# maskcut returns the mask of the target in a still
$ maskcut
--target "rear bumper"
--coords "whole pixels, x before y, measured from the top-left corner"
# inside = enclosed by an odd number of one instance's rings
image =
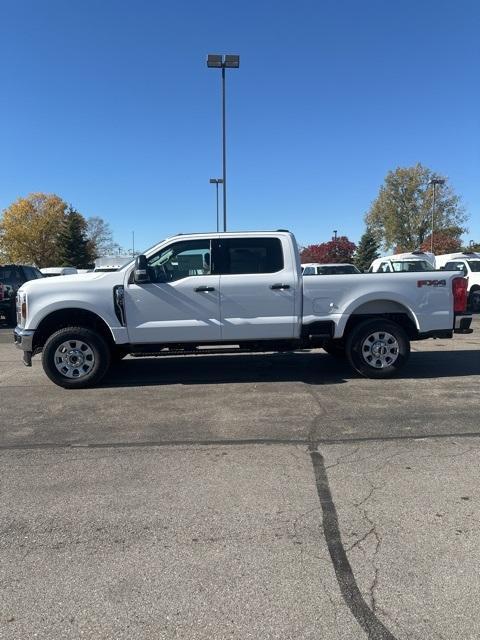
[[[454,324],[454,333],[472,333],[474,329],[470,329],[472,321],[472,314],[456,314]]]
[[[17,326],[13,332],[13,336],[15,345],[24,352],[23,361],[26,366],[31,366],[31,362],[33,347],[33,341],[34,331],[22,329],[21,327]]]

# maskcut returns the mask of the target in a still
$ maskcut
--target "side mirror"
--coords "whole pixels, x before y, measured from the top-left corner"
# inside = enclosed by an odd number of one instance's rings
[[[147,260],[145,255],[138,255],[135,260],[134,277],[134,282],[137,284],[142,284],[150,282],[148,270]]]

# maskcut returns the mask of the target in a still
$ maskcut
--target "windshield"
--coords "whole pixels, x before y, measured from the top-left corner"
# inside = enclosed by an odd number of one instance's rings
[[[472,272],[480,272],[480,260],[467,260],[467,261]]]
[[[412,272],[431,271],[435,270],[433,266],[427,261],[423,260],[415,260],[407,261],[404,260],[400,261],[392,261],[392,267],[395,272]]]

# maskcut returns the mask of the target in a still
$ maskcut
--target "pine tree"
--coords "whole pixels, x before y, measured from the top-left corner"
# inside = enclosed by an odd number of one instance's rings
[[[354,260],[355,264],[360,271],[367,271],[374,259],[379,258],[379,244],[371,228],[367,226],[367,227],[359,242]]]
[[[61,264],[60,266],[71,266],[79,268],[87,268],[92,261],[90,246],[89,242],[86,236],[87,223],[84,217],[72,207],[70,206],[66,212],[64,221],[58,237],[58,246]]]

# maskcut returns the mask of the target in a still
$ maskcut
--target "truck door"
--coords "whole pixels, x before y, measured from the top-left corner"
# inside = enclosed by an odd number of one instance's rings
[[[125,301],[126,321],[130,342],[134,344],[145,343],[151,344],[172,343],[195,343],[216,341],[220,340],[219,275],[212,275],[211,254],[211,238],[177,241],[163,248],[147,259],[150,282],[143,284],[125,283]]]
[[[220,277],[220,306],[223,341],[260,340],[265,339],[294,338],[298,317],[295,313],[295,297],[298,286],[296,270],[292,268],[292,256],[283,253],[291,250],[287,240],[276,237],[248,237],[221,238],[215,242],[217,251],[216,267]]]

